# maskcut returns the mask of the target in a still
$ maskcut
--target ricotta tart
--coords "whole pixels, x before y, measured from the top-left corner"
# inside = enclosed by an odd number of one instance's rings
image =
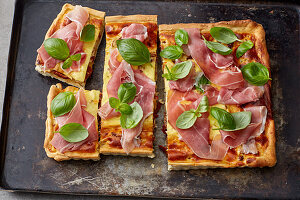
[[[159,26],[159,35],[161,47],[162,66],[164,71],[166,99],[166,106],[167,150],[169,170],[224,167],[222,168],[245,167],[255,167],[274,166],[276,162],[275,147],[275,130],[272,115],[270,96],[270,88],[271,84],[269,72],[270,71],[269,56],[266,48],[265,33],[262,26],[251,20],[237,20],[223,22],[203,24],[164,24]]]
[[[73,6],[69,4],[65,4],[62,8],[61,12],[59,13],[47,32],[43,43],[37,51],[38,52],[35,70],[45,76],[49,76],[71,85],[84,88],[86,81],[90,76],[93,70],[93,65],[98,47],[101,41],[104,29],[104,20],[105,12],[99,11],[90,8],[78,6],[80,5]]]

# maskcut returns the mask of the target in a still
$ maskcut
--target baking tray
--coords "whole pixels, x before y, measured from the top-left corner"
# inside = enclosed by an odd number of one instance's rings
[[[101,161],[73,161],[57,162],[47,157],[43,148],[46,114],[46,98],[49,88],[56,80],[39,75],[34,69],[37,48],[41,45],[45,33],[65,1],[17,0],[16,4],[11,43],[1,133],[1,168],[0,186],[9,190],[85,194],[115,195],[128,196],[178,197],[197,198],[201,197],[222,198],[300,198],[300,131],[299,120],[300,102],[299,21],[299,7],[294,6],[214,4],[185,1],[174,2],[162,1],[72,1],[68,3],[81,5],[104,11],[109,15],[157,14],[159,23],[217,22],[224,20],[251,19],[263,25],[266,31],[267,46],[270,54],[272,77],[272,97],[277,140],[276,147],[278,163],[272,168],[215,169],[180,171],[167,171],[167,158],[158,146],[165,144],[165,136],[161,131],[164,112],[163,106],[159,112],[159,116],[156,120],[155,140],[154,144],[156,157],[154,159],[146,158],[115,156],[101,156]],[[86,89],[101,89],[104,58],[105,40],[103,38],[95,62],[93,74],[87,83]],[[158,70],[158,90],[160,99],[164,98],[160,64]]]

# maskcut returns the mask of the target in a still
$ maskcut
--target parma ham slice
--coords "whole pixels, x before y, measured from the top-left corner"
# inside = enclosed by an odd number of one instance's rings
[[[240,69],[234,65],[233,55],[229,55],[225,56],[215,53],[214,53],[209,49],[206,46],[203,39],[201,37],[199,29],[195,28],[188,28],[190,29],[185,29],[188,33],[189,37],[189,41],[187,47],[184,47],[185,52],[188,56],[190,54],[204,73],[207,78],[212,82],[222,87],[225,87],[229,89],[233,89],[240,88],[244,86],[244,80]]]
[[[201,158],[216,160],[222,160],[225,156],[228,149],[228,145],[222,142],[221,138],[214,138],[210,146],[209,139],[210,123],[208,119],[207,120],[208,113],[202,115],[202,117],[197,119],[195,123],[191,128],[187,129],[179,129],[176,125],[176,121],[181,114],[185,111],[192,109],[196,109],[202,98],[202,95],[194,92],[183,93],[175,90],[170,92],[168,99],[168,105],[167,110],[168,116],[168,120],[172,127],[177,130],[181,138],[196,155]],[[189,101],[192,103],[188,104],[181,104],[182,101]]]
[[[69,151],[83,150],[87,151],[96,149],[95,148],[95,144],[94,142],[98,140],[98,133],[96,127],[95,117],[84,109],[87,105],[87,103],[83,89],[80,89],[75,96],[77,100],[76,104],[70,112],[62,116],[56,117],[56,120],[60,129],[63,125],[70,123],[79,123],[83,125],[88,130],[89,134],[89,136],[84,140],[80,142],[72,143],[65,141],[59,133],[56,133],[51,141],[51,145],[53,145],[56,149],[62,153]]]
[[[134,83],[137,88],[137,94],[134,100],[140,105],[143,111],[143,117],[139,124],[135,128],[131,129],[123,129],[122,132],[121,144],[125,152],[128,154],[137,146],[139,145],[138,137],[141,133],[144,121],[147,117],[153,113],[153,102],[155,91],[156,86],[154,82],[146,76],[139,70],[133,70],[131,66],[125,61],[122,61],[119,67],[115,71],[112,76],[107,86],[107,92],[109,97],[113,97],[117,98],[118,89],[121,84],[126,82],[130,82]],[[108,119],[119,115],[121,114],[115,112],[113,108],[110,107],[109,102],[106,102],[99,110],[99,116],[104,119]]]
[[[138,40],[142,42],[146,39],[148,35],[147,28],[147,27],[141,24],[134,23],[129,26],[123,28],[121,33],[122,35],[122,39],[133,38]]]
[[[85,61],[86,55],[83,50],[83,43],[80,39],[80,33],[82,29],[88,20],[89,14],[86,9],[85,9],[80,6],[75,6],[74,10],[73,10],[66,15],[66,18],[71,22],[66,25],[57,30],[57,31],[50,36],[50,38],[59,38],[64,40],[67,44],[70,50],[70,55],[72,55],[80,53],[82,58],[78,61],[73,63],[71,67],[65,70],[66,71],[68,72],[73,71],[80,71],[80,65]],[[59,63],[63,61],[52,58],[47,52],[44,47],[44,45],[42,45],[37,51],[42,60],[44,64],[44,68],[45,70],[53,68]]]

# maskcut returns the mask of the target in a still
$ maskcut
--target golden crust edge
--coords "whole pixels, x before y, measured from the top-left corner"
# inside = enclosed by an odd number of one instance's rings
[[[168,24],[163,24],[159,25],[159,35],[160,35],[167,32],[174,32],[178,29],[189,28],[198,28],[202,31],[207,32],[209,32],[210,28],[218,26],[221,26],[232,29],[235,32],[245,32],[254,34],[256,39],[255,44],[256,50],[258,55],[262,62],[269,70],[270,72],[270,68],[269,55],[266,46],[265,36],[265,32],[263,26],[260,24],[256,22],[249,19],[245,20],[222,21],[215,23],[190,23]]]
[[[251,20],[235,20],[233,21],[223,21],[215,23],[207,23],[169,24],[165,24],[159,25],[159,39],[161,36],[161,34],[169,32],[174,33],[177,29],[188,28],[198,28],[202,31],[209,31],[210,28],[217,26],[221,26],[229,28],[234,28],[234,32],[242,31],[244,32],[251,33],[255,35],[255,45],[257,54],[261,60],[264,65],[270,70],[269,55],[266,46],[265,36],[265,32],[261,24],[259,24]],[[265,129],[269,144],[267,148],[264,152],[264,156],[256,157],[255,161],[249,164],[246,164],[242,166],[230,165],[222,163],[218,163],[212,160],[205,160],[201,163],[189,162],[191,163],[183,162],[173,162],[168,160],[168,170],[184,170],[195,169],[218,168],[224,168],[247,167],[272,167],[276,164],[275,141],[276,143],[274,120],[272,119],[269,124],[269,126],[266,126]],[[267,84],[271,85],[270,80]]]
[[[204,160],[201,162],[188,162],[172,161],[168,160],[168,170],[184,170],[197,169],[218,168],[234,168],[239,167],[237,168],[252,167],[261,167],[259,168],[266,167],[274,167],[277,161],[276,159],[275,146],[275,131],[274,120],[269,120],[269,126],[266,127],[265,132],[266,135],[268,139],[269,144],[265,151],[263,151],[263,156],[256,157],[255,161],[252,162],[248,164],[244,162],[244,165],[232,165],[225,163],[218,163],[218,161],[208,160]]]
[[[51,86],[47,97],[47,119],[45,123],[46,127],[44,144],[44,148],[46,153],[49,158],[53,158],[57,161],[72,160],[70,159],[77,160],[81,160],[79,159],[86,160],[95,160],[95,161],[100,159],[99,146],[99,142],[96,143],[95,152],[90,153],[88,152],[83,153],[77,152],[69,152],[61,153],[58,151],[52,152],[48,149],[53,145],[50,144],[51,140],[50,139],[53,134],[53,130],[54,118],[50,117],[51,112],[50,107],[52,99],[62,90],[62,86],[59,82],[58,84],[54,85]],[[67,87],[71,87],[73,86],[69,86]]]
[[[106,16],[105,18],[105,22],[108,23],[118,23],[133,22],[137,22],[141,23],[146,22],[153,22],[157,23],[157,15],[129,15],[125,16],[121,15],[116,15],[118,16]]]
[[[70,79],[65,79],[58,76],[51,72],[44,72],[42,68],[43,65],[41,65],[37,64],[38,59],[38,55],[37,54],[35,65],[36,65],[35,70],[41,74],[45,76],[48,76],[52,78],[58,79],[58,80],[66,83],[80,88],[84,88],[86,83],[87,78],[84,82],[80,82]],[[60,12],[55,19],[54,19],[47,32],[44,39],[45,40],[49,37],[52,30],[56,25],[57,24],[59,19],[62,18],[68,9],[74,9],[75,6],[67,3],[65,4],[64,4]],[[105,23],[102,23],[99,34],[102,36],[98,37],[93,49],[91,57],[96,57],[98,48],[102,40],[104,29]],[[96,10],[86,7],[82,7],[87,9],[89,13],[97,17],[103,21],[105,16],[105,12]],[[90,59],[88,66],[88,68],[93,66],[95,58],[94,60]]]
[[[154,158],[154,156],[155,158],[154,149],[145,149],[147,148],[140,149],[142,148],[135,149],[131,152],[128,154],[122,149],[112,148],[100,146],[100,153],[104,155],[113,155],[130,156],[145,157]]]

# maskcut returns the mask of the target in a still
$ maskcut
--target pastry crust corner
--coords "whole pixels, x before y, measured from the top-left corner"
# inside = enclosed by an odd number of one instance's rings
[[[54,85],[51,86],[47,97],[47,118],[45,123],[46,129],[45,133],[44,148],[48,157],[53,158],[57,161],[72,160],[70,159],[79,160],[79,159],[86,160],[95,160],[95,161],[100,159],[99,146],[98,140],[97,142],[96,140],[95,151],[96,152],[86,152],[74,151],[62,153],[56,150],[50,143],[54,135],[54,129],[55,119],[50,110],[51,102],[63,89],[62,90],[62,86],[59,82],[58,84]],[[71,86],[69,86],[65,89],[67,89],[75,91],[79,89]]]

